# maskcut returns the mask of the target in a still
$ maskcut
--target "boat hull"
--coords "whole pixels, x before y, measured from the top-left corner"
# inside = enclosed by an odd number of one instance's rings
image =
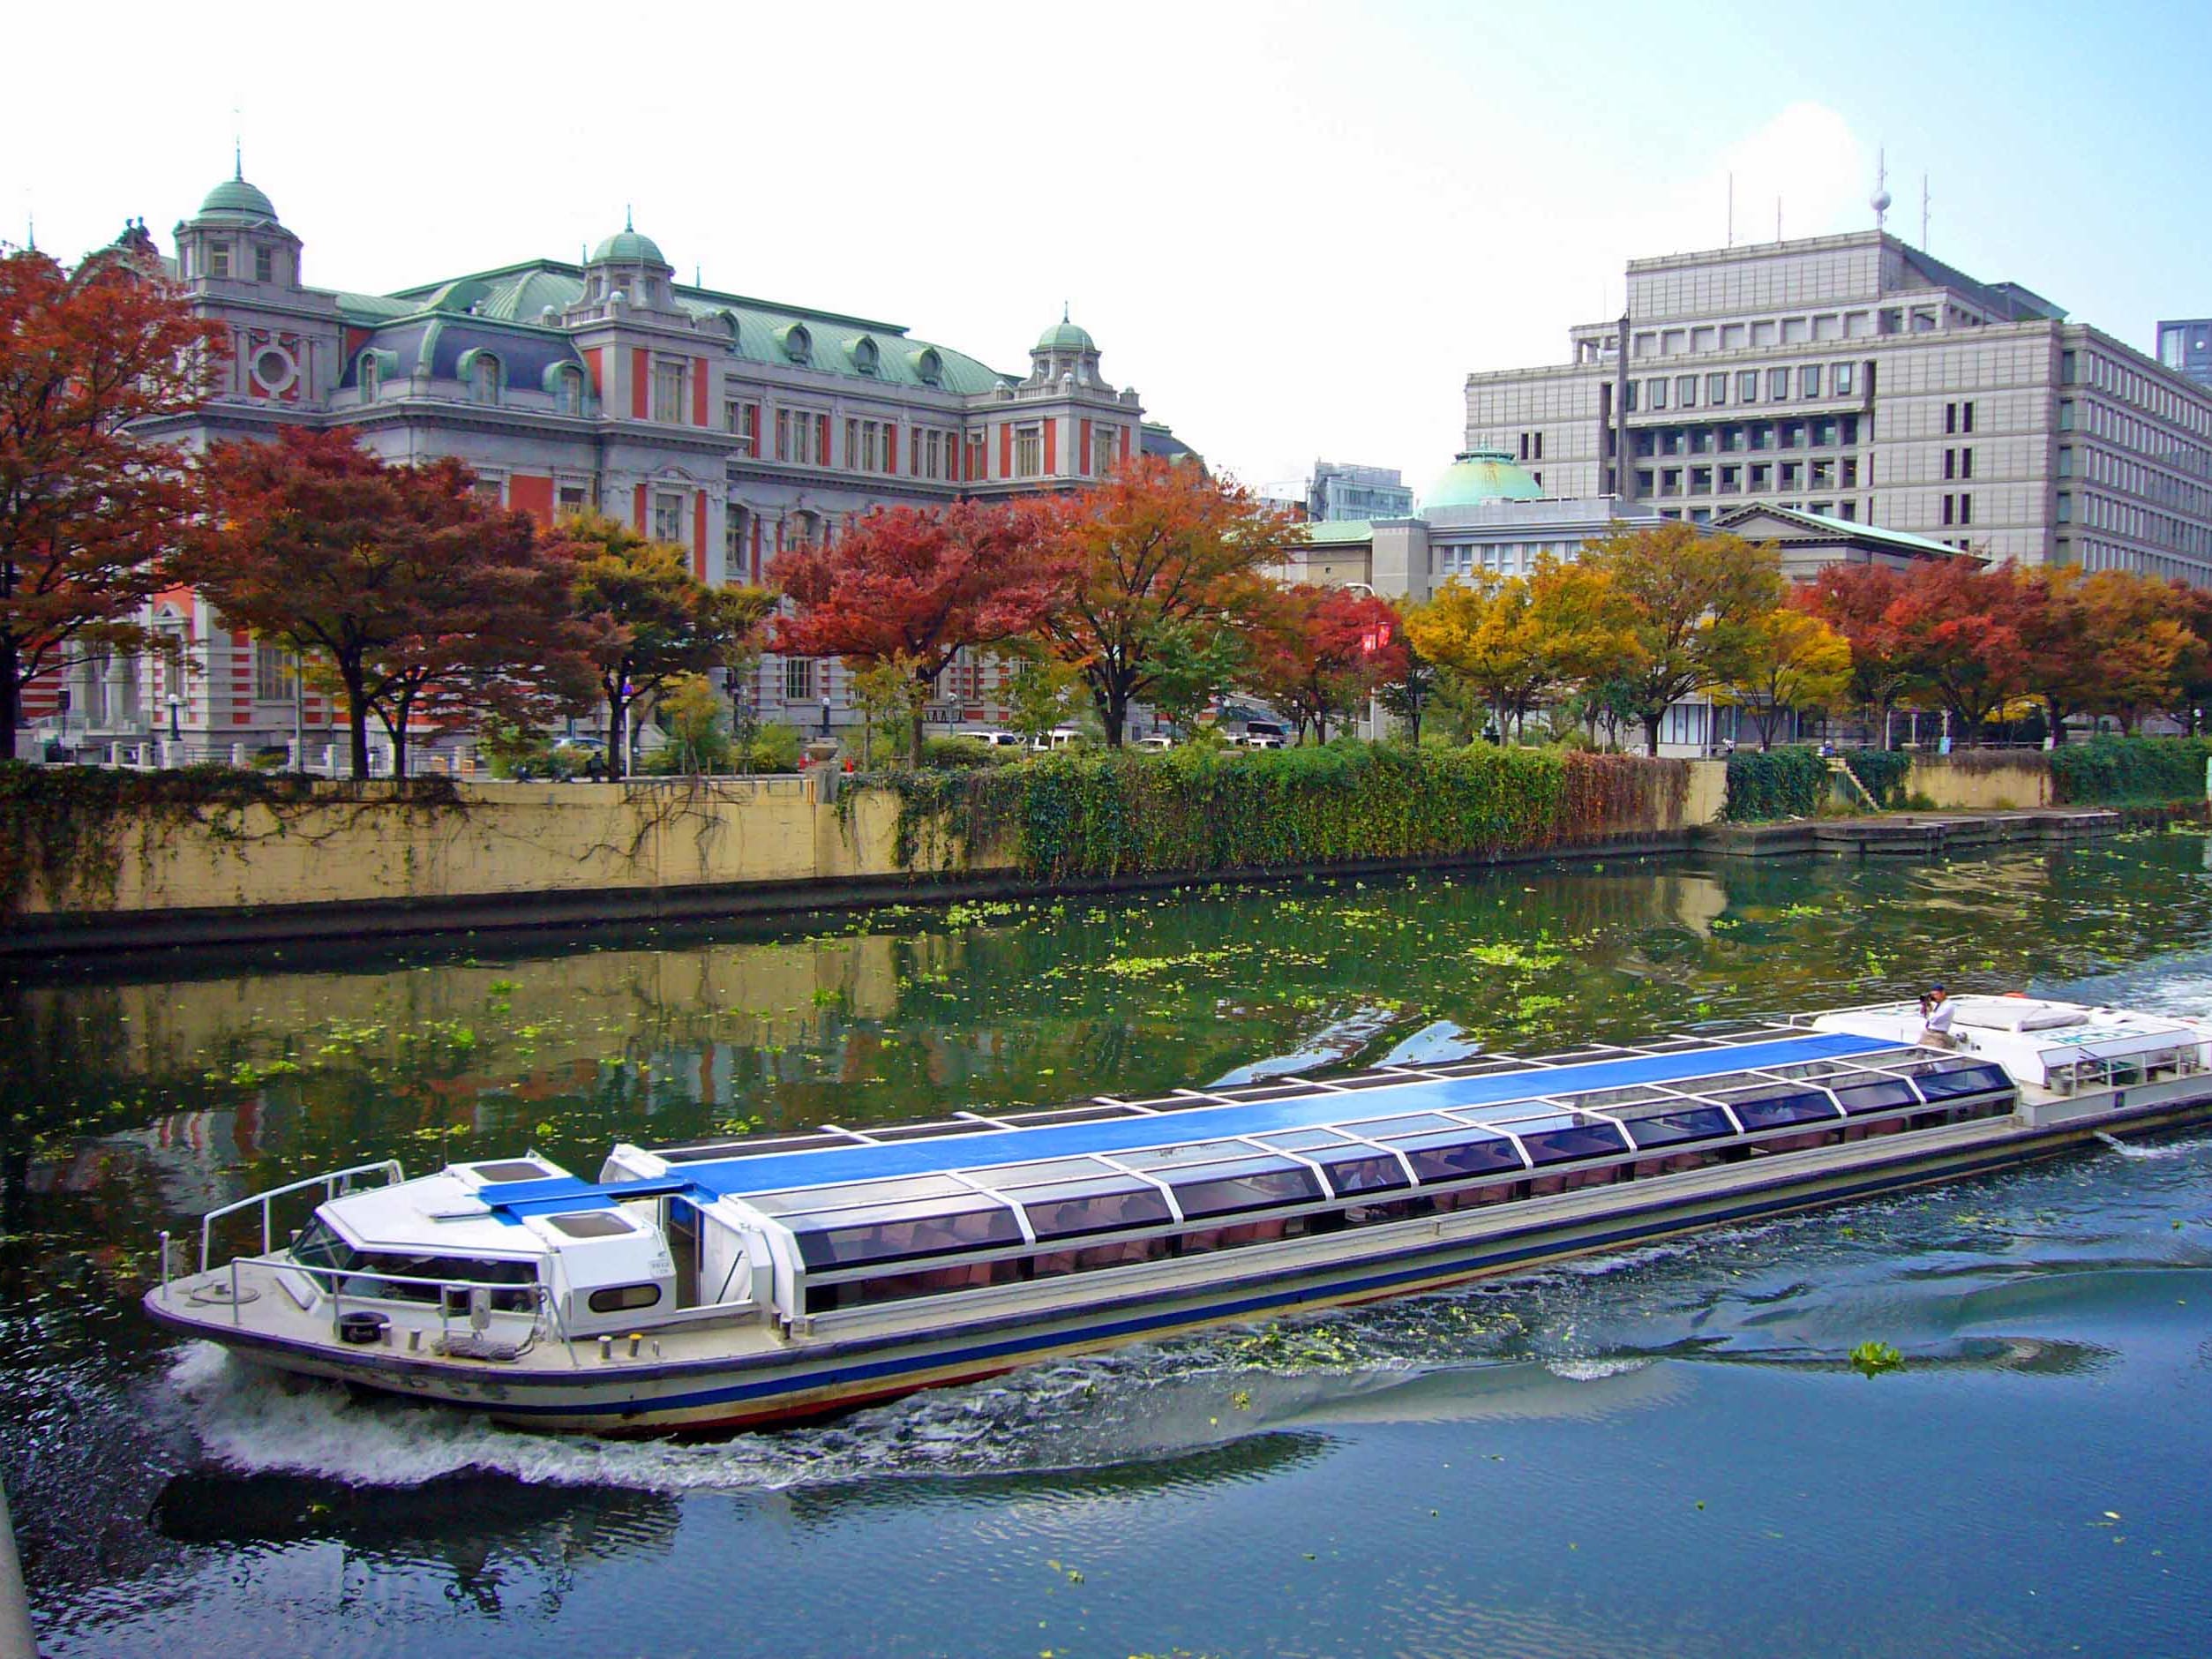
[[[241,1327],[157,1289],[146,1300],[151,1317],[168,1327],[221,1342],[245,1358],[285,1370],[476,1410],[519,1427],[618,1436],[726,1431],[827,1417],[910,1393],[969,1383],[1027,1365],[1243,1321],[1293,1315],[1447,1287],[1469,1280],[1679,1235],[1972,1176],[2067,1152],[2103,1135],[2156,1133],[2212,1115],[2212,1086],[2193,1077],[2157,1091],[2131,1090],[2129,1109],[2081,1115],[2037,1128],[2010,1116],[1934,1131],[1776,1156],[1691,1175],[1658,1177],[1432,1219],[1379,1225],[1349,1243],[1347,1234],[1237,1251],[1236,1272],[1206,1284],[1166,1283],[1049,1310],[1015,1310],[929,1329],[796,1336],[746,1357],[604,1364],[589,1357],[531,1369],[305,1344]]]

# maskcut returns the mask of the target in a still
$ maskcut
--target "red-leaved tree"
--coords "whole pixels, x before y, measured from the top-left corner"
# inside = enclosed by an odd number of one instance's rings
[[[1843,636],[1851,651],[1850,697],[1855,705],[1866,711],[1871,723],[1886,729],[1888,716],[1911,682],[1911,665],[1905,657],[1902,639],[1889,619],[1889,611],[1905,589],[1906,578],[1899,570],[1886,566],[1836,564],[1822,568],[1812,581],[1793,590],[1791,602],[1822,619]]]
[[[353,432],[285,431],[273,442],[217,445],[203,460],[210,513],[191,542],[181,568],[229,622],[288,648],[337,683],[346,705],[355,777],[369,777],[367,728],[372,713],[382,717],[393,739],[396,773],[403,769],[408,724],[427,699],[450,718],[455,704],[501,709],[518,682],[574,695],[581,671],[567,563],[541,544],[529,517],[477,499],[470,469],[451,458],[394,466],[362,449]]]
[[[68,272],[48,256],[29,251],[0,257],[0,759],[12,758],[25,688],[37,677],[64,672],[91,652],[143,649],[150,641],[140,619],[147,599],[167,584],[176,527],[193,512],[195,486],[184,454],[167,441],[132,431],[138,424],[188,412],[205,399],[224,349],[221,330],[194,319],[187,301],[150,266],[110,250]]]
[[[1395,609],[1380,597],[1343,588],[1300,585],[1271,594],[1250,635],[1251,655],[1248,673],[1251,689],[1292,713],[1301,731],[1313,725],[1320,741],[1327,742],[1330,719],[1339,715],[1350,717],[1377,687],[1404,677],[1407,659],[1402,623]]]
[[[963,501],[936,512],[903,507],[871,512],[845,531],[834,546],[803,546],[779,556],[768,574],[797,610],[776,620],[771,648],[789,655],[842,657],[850,666],[865,671],[892,664],[905,681],[909,760],[920,764],[924,707],[929,687],[961,649],[999,644],[1035,628],[1051,596],[1052,574],[1039,555],[1050,507],[1031,500],[991,504]]]
[[[2021,694],[2027,686],[2021,627],[2027,618],[2020,572],[2010,563],[1990,567],[1967,558],[1916,563],[1884,615],[1914,694],[1946,708],[1968,740],[1978,735],[1983,723],[2007,701]]]

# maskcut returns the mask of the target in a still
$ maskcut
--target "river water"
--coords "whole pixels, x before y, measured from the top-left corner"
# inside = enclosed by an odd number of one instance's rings
[[[803,918],[786,925],[479,940],[404,955],[290,951],[217,964],[190,952],[0,987],[0,1438],[44,1651],[57,1655],[1085,1655],[2201,1654],[2212,1645],[2212,1130],[1296,1323],[1224,1331],[911,1399],[823,1426],[699,1445],[545,1438],[274,1382],[151,1331],[137,1310],[157,1229],[301,1173],[389,1155],[414,1168],[535,1145],[588,1174],[616,1137],[656,1143],[733,1127],[855,1123],[1204,1082],[1302,1054],[1368,1062],[1439,1021],[1495,1049],[1644,1035],[1700,1018],[1830,1006],[1946,980],[2212,1013],[2212,882],[2200,835],[1931,864],[1657,861]],[[1865,1377],[1846,1357],[1869,1339],[1901,1350],[1902,1370]]]

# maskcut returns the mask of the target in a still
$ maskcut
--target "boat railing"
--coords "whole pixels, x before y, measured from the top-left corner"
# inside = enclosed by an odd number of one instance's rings
[[[384,1160],[306,1178],[243,1198],[206,1212],[202,1218],[199,1272],[209,1271],[214,1225],[227,1217],[259,1207],[261,1213],[261,1250],[266,1257],[274,1248],[272,1206],[277,1199],[319,1187],[323,1189],[323,1203],[352,1188],[355,1177],[371,1175],[384,1175],[384,1184],[397,1184],[404,1180],[403,1167],[397,1160]],[[169,1270],[167,1233],[162,1234],[162,1266],[165,1277]]]
[[[333,1339],[339,1338],[342,1316],[349,1310],[382,1312],[394,1306],[438,1309],[439,1340],[450,1347],[458,1300],[460,1316],[474,1329],[473,1306],[476,1292],[485,1292],[490,1313],[529,1314],[533,1340],[545,1333],[574,1347],[551,1287],[543,1280],[480,1280],[392,1273],[360,1267],[339,1267],[302,1264],[285,1253],[232,1257],[228,1297],[235,1324],[244,1324],[242,1308],[251,1298],[243,1294],[242,1270],[259,1268],[276,1277],[294,1273],[318,1284],[329,1301]],[[388,1296],[362,1290],[361,1286],[411,1287],[435,1294],[418,1298]],[[499,1308],[492,1298],[528,1297],[529,1308]]]

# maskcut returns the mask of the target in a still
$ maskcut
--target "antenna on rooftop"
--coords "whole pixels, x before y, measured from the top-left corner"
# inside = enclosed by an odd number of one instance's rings
[[[1870,205],[1875,213],[1878,232],[1885,229],[1886,214],[1893,200],[1886,187],[1886,151],[1878,149],[1878,179],[1876,191],[1870,199]]]
[[[1733,222],[1734,175],[1731,170],[1728,175],[1727,193],[1727,246],[1733,248]]]
[[[1929,236],[1930,196],[1927,174],[1923,173],[1922,196],[1920,246],[1924,252],[1928,249]]]
[[[1775,206],[1776,241],[1778,244],[1783,240],[1782,218],[1782,198],[1778,194]]]

